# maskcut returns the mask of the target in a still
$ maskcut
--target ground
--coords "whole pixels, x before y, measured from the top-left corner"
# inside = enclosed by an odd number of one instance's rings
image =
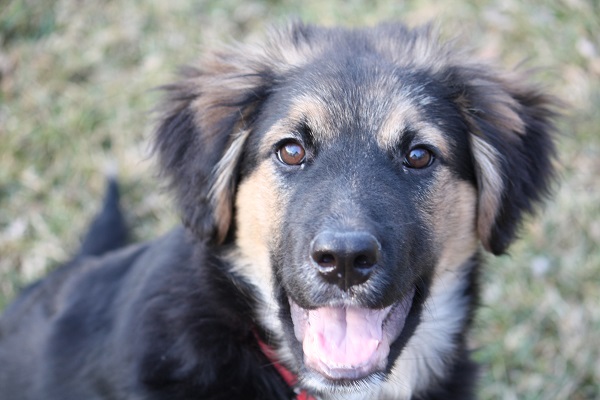
[[[167,192],[158,182],[149,144],[154,117],[152,110],[161,93],[152,89],[173,79],[177,66],[197,60],[203,48],[219,42],[261,37],[266,27],[292,18],[325,24],[364,25],[383,20],[401,20],[413,25],[434,20],[445,37],[460,37],[459,42],[472,46],[481,57],[497,60],[506,67],[536,68],[531,76],[565,103],[559,140],[561,181],[538,217],[528,220],[520,240],[506,257],[490,258],[484,274],[483,304],[477,315],[473,346],[476,358],[485,365],[480,392],[482,399],[594,399],[600,397],[600,85],[600,4],[595,0],[518,0],[398,1],[246,0],[147,0],[54,0],[2,0],[0,6],[0,310],[20,288],[68,258],[76,248],[82,231],[99,205],[106,170],[117,167],[122,184],[124,208],[136,239],[154,238],[178,222]]]

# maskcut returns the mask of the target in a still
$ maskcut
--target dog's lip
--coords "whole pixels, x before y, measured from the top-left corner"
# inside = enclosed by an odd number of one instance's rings
[[[305,366],[328,380],[339,381],[356,381],[375,373],[385,371],[391,344],[398,338],[404,327],[405,322],[412,305],[415,292],[414,288],[399,301],[382,309],[371,309],[352,306],[319,307],[310,310],[300,307],[293,299],[289,298],[291,315],[296,339],[302,344]]]

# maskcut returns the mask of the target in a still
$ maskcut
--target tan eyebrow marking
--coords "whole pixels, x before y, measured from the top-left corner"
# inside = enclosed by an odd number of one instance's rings
[[[404,98],[404,101],[398,103],[381,125],[377,135],[378,145],[382,148],[388,150],[394,149],[398,144],[403,132],[409,129],[417,131],[419,139],[438,148],[441,153],[445,155],[449,154],[449,146],[447,140],[444,139],[443,133],[438,126],[424,121],[420,115],[417,109],[410,100]]]
[[[314,139],[329,140],[335,138],[335,131],[328,122],[331,118],[330,112],[325,104],[317,97],[307,95],[303,95],[296,98],[291,105],[288,113],[285,117],[278,120],[269,130],[266,137],[261,146],[261,151],[268,151],[277,141],[287,137],[295,137],[300,140],[301,138],[297,136],[296,130],[299,125],[303,123],[310,127],[314,135],[318,137]]]

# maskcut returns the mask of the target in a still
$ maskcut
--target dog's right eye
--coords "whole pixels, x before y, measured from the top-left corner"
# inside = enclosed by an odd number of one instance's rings
[[[305,150],[301,144],[294,140],[286,140],[277,147],[276,152],[279,161],[287,165],[294,166],[303,164],[305,160]]]
[[[415,147],[409,151],[404,160],[404,165],[409,168],[416,169],[421,169],[425,168],[429,166],[433,163],[434,159],[434,154],[428,149],[424,147]]]

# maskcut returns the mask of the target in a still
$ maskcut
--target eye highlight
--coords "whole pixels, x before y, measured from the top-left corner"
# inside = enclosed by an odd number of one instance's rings
[[[404,159],[403,164],[407,167],[413,169],[423,169],[429,167],[433,163],[434,159],[434,153],[430,150],[422,146],[418,146],[411,149],[407,154]]]
[[[292,139],[288,139],[283,142],[276,147],[276,152],[278,160],[284,164],[292,166],[302,165],[305,161],[306,152],[303,146],[297,141]]]

